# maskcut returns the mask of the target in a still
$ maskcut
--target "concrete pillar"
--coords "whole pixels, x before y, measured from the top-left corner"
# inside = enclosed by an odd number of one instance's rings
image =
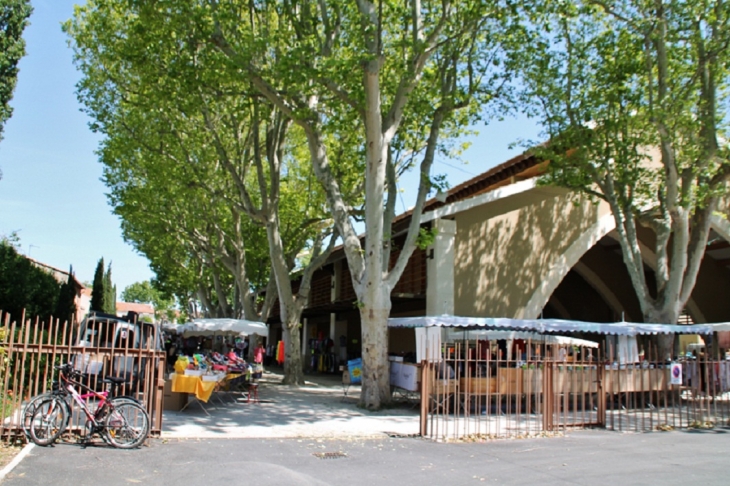
[[[428,250],[429,258],[427,268],[426,314],[432,316],[445,314],[453,315],[454,309],[454,282],[455,248],[456,222],[452,220],[437,219],[432,222],[437,232],[434,243]]]

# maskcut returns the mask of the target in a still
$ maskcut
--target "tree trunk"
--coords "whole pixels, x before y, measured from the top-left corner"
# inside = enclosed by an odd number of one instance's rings
[[[299,323],[301,312],[292,311],[288,316],[286,322],[283,322],[283,337],[285,349],[284,374],[283,383],[291,385],[304,385],[304,380],[301,351],[301,343]]]
[[[390,314],[391,304],[389,292],[381,286],[379,292],[373,293],[374,301],[362,307],[360,311],[362,334],[362,359],[363,363],[362,378],[361,405],[371,410],[376,410],[389,403],[391,396],[389,377],[388,346],[388,332],[387,321]]]
[[[656,347],[657,351],[656,355],[656,359],[662,362],[671,360],[674,353],[674,334],[658,334],[655,338]],[[644,322],[649,323],[654,323],[675,324],[679,316],[679,311],[674,305],[675,309],[670,309],[656,310],[644,313]]]

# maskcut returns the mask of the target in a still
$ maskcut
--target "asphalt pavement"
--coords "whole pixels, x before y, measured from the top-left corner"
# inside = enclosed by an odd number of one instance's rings
[[[261,388],[263,403],[233,403],[207,406],[210,417],[194,406],[166,418],[168,424],[162,438],[150,440],[143,448],[129,451],[113,449],[99,442],[87,447],[65,442],[47,448],[35,447],[3,478],[1,486],[43,485],[210,484],[305,485],[360,485],[389,484],[408,485],[445,484],[454,485],[482,483],[530,485],[575,484],[683,484],[724,485],[730,483],[730,429],[625,434],[600,430],[572,431],[561,437],[470,442],[442,443],[409,436],[417,418],[417,411],[406,406],[372,414],[357,408],[355,398],[342,399],[342,389],[336,379],[328,378],[298,389],[277,385],[277,375],[268,374],[268,384]]]
[[[50,448],[35,448],[3,481],[3,486],[17,486],[47,484],[62,485],[199,484],[314,485],[354,485],[397,484],[402,486],[436,484],[462,485],[485,483],[514,485],[603,484],[639,485],[654,484],[676,485],[683,484],[726,485],[730,482],[729,464],[730,438],[728,431],[678,432],[659,432],[643,434],[624,434],[602,431],[578,431],[564,437],[517,440],[500,440],[483,443],[438,443],[419,438],[287,439],[184,439],[154,440],[146,447],[130,451],[115,450],[104,446],[82,448],[76,445],[61,444]]]

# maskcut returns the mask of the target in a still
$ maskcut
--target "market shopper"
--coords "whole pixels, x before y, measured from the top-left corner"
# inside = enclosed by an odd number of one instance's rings
[[[265,349],[261,341],[258,341],[256,346],[254,350],[254,378],[261,378],[263,371],[263,361],[264,357]]]

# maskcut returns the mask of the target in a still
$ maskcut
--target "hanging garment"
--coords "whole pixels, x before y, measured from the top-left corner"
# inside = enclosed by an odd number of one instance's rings
[[[285,360],[284,343],[283,341],[279,341],[277,351],[276,357],[277,361],[279,364],[283,364]]]

